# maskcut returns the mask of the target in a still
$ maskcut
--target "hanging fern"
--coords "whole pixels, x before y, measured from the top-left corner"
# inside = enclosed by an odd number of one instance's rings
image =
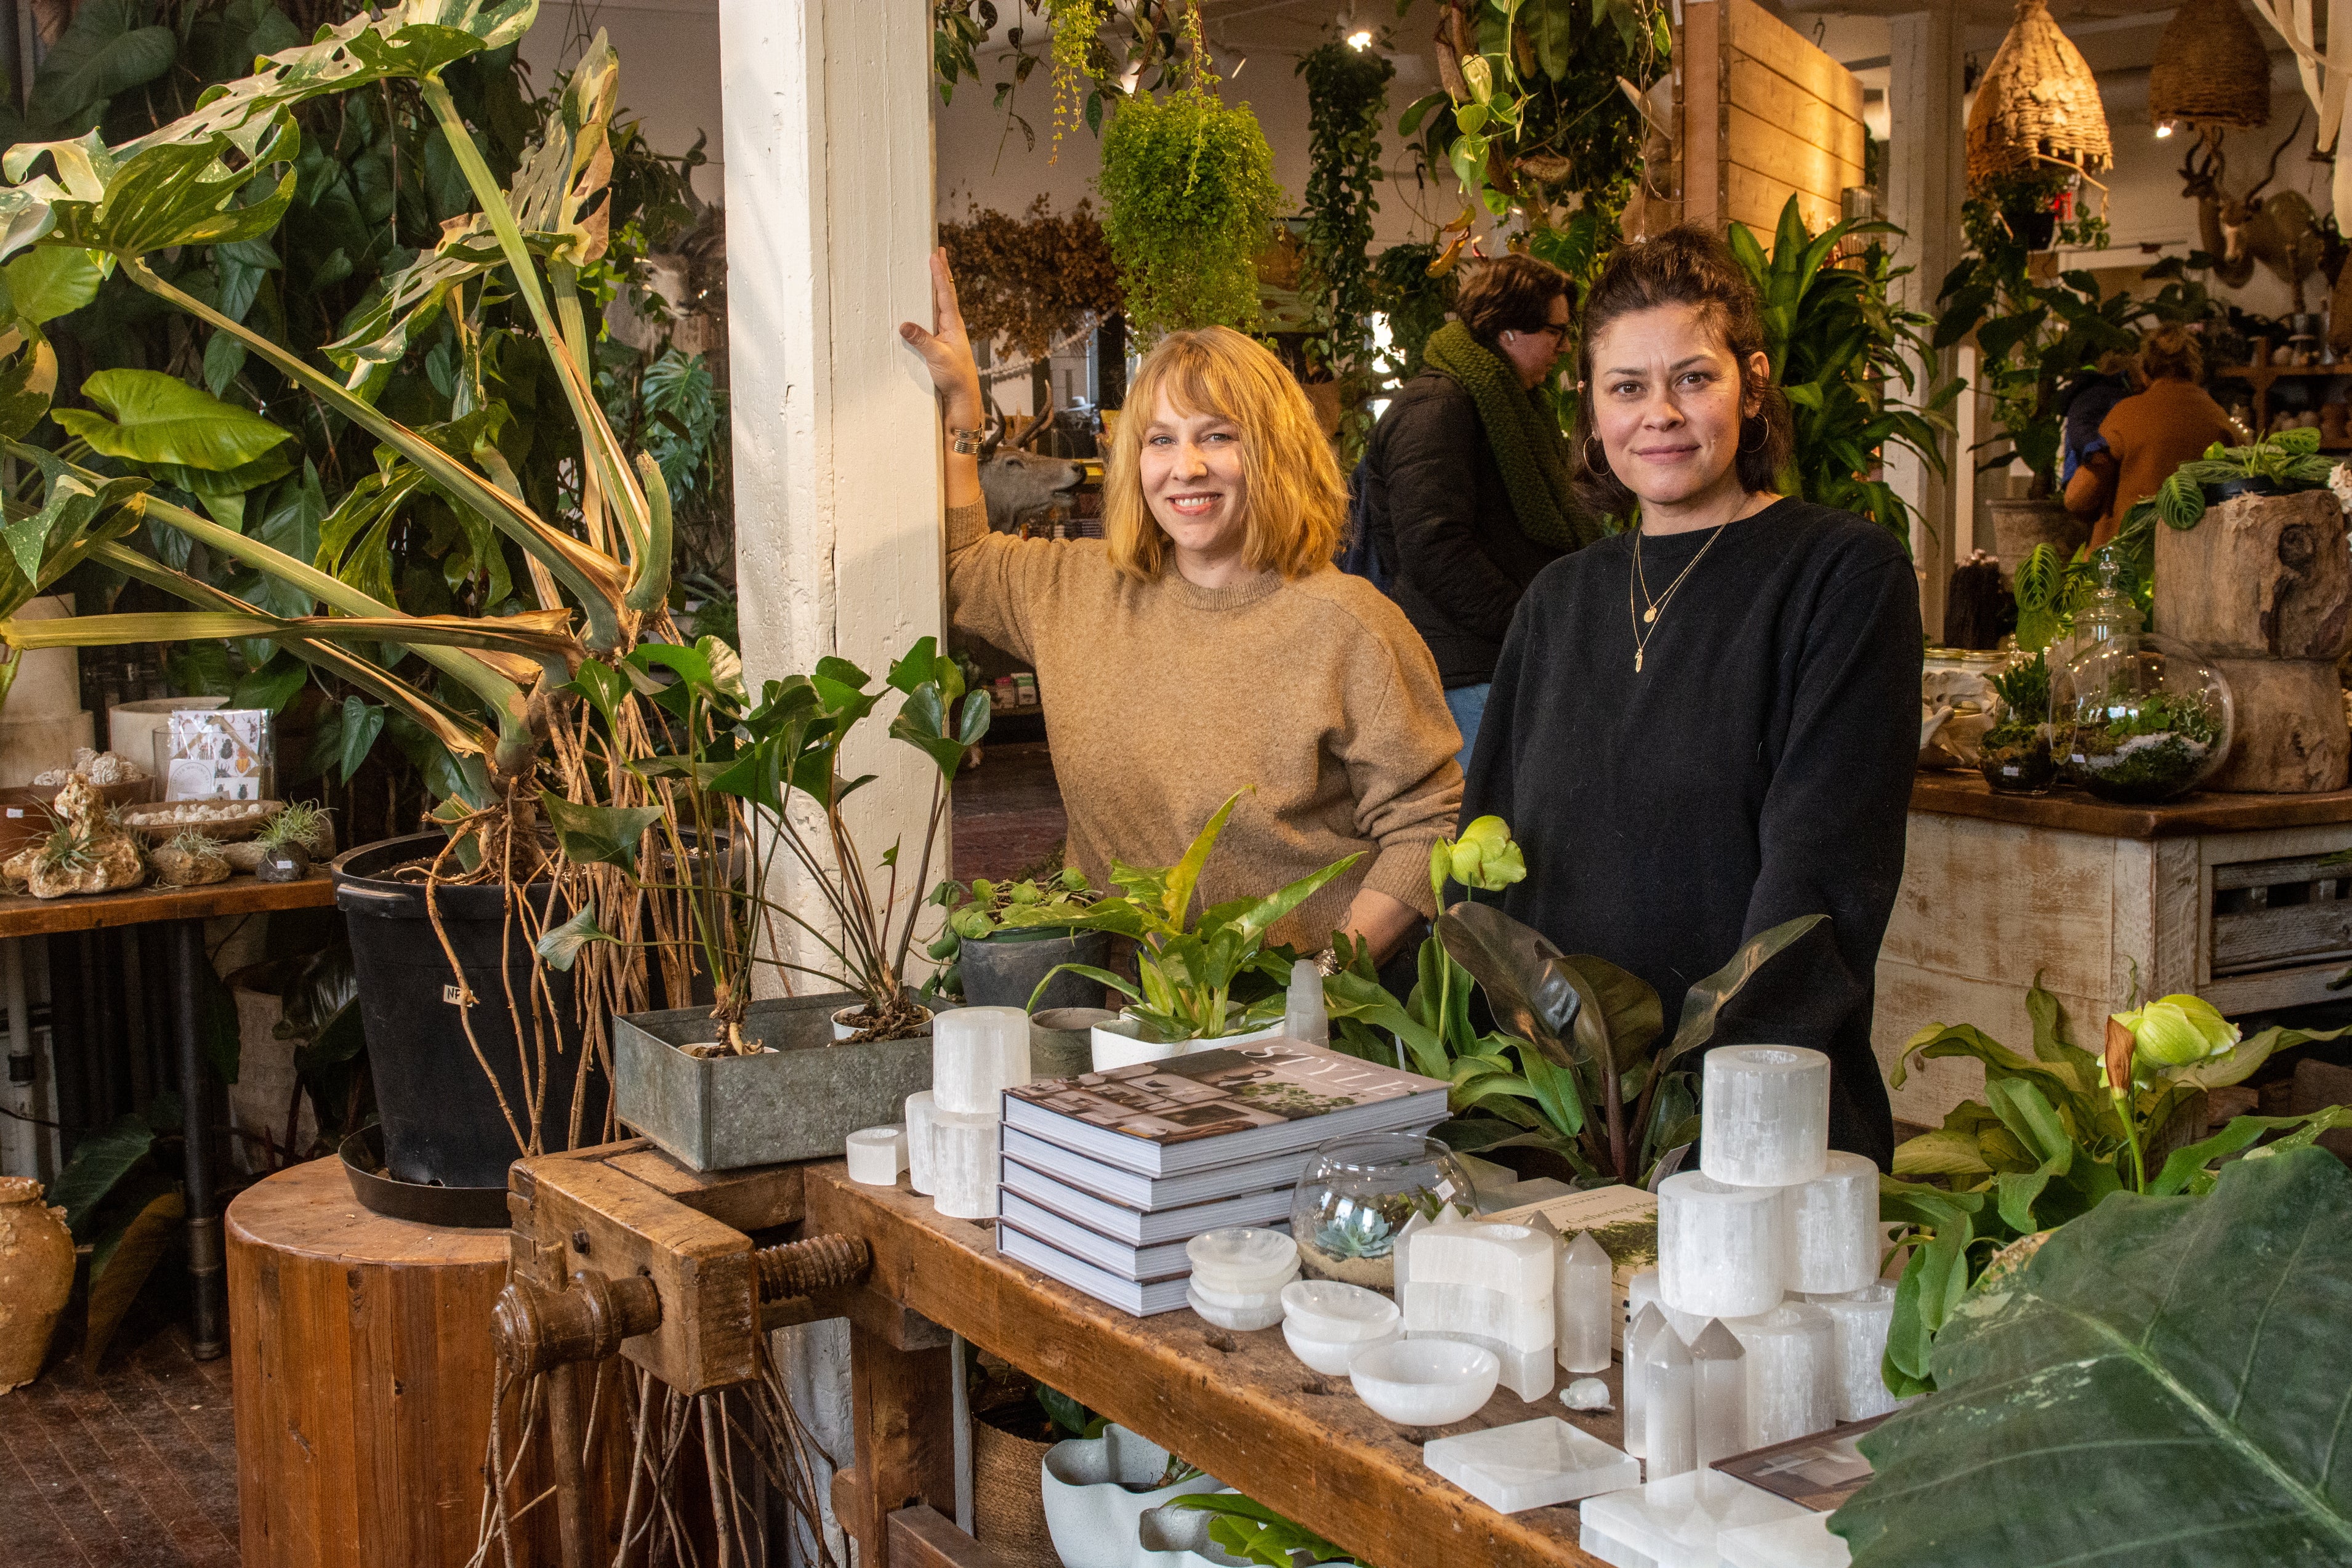
[[[1373,380],[1370,317],[1379,306],[1368,252],[1373,231],[1376,184],[1382,177],[1379,135],[1393,68],[1382,56],[1333,42],[1307,54],[1297,68],[1307,84],[1311,171],[1306,192],[1307,227],[1304,238],[1304,293],[1315,308],[1318,331],[1307,346],[1308,362],[1340,383],[1343,417],[1339,436],[1350,464],[1370,426],[1364,405]]]

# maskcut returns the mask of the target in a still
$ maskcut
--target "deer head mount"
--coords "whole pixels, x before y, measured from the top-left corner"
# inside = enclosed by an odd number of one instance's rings
[[[2264,175],[2242,193],[2232,194],[2226,186],[2227,172],[2220,128],[2203,130],[2187,154],[2180,171],[2185,194],[2198,202],[2200,246],[2213,259],[2213,278],[2230,287],[2243,287],[2258,261],[2292,288],[2295,313],[2305,310],[2304,280],[2319,268],[2326,249],[2314,209],[2301,192],[2287,190],[2265,198],[2263,193],[2275,177],[2280,158],[2300,133],[2305,118],[2301,115],[2271,155]]]
[[[1083,476],[1078,464],[1036,454],[1034,444],[1052,423],[1055,412],[1049,404],[1024,424],[992,412],[982,444],[980,477],[992,530],[1013,532],[1024,513],[1049,505],[1080,482]]]

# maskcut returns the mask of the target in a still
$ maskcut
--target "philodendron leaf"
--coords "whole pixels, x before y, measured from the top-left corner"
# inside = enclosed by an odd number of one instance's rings
[[[1498,1025],[1516,1038],[1532,1043],[1562,1066],[1571,1059],[1561,1040],[1574,1027],[1587,1002],[1578,977],[1549,940],[1491,905],[1465,902],[1447,909],[1436,922],[1436,934],[1446,953],[1470,974],[1486,998]]]
[[[1758,935],[1743,945],[1722,967],[1693,985],[1685,995],[1675,1037],[1657,1060],[1661,1071],[1683,1054],[1713,1038],[1720,1012],[1763,965],[1829,917],[1819,914],[1795,917]]]
[[[60,408],[52,413],[58,423],[102,455],[142,463],[169,464],[223,473],[250,463],[290,437],[290,434],[257,414],[164,373],[119,368],[94,373],[84,382],[81,393],[105,413]]]
[[[628,808],[575,804],[549,790],[542,790],[540,802],[565,857],[576,863],[608,863],[633,870],[639,842],[647,828],[663,815],[660,806]]]
[[[535,945],[535,952],[551,968],[566,972],[573,966],[582,949],[588,944],[598,941],[612,942],[617,939],[597,925],[593,904],[583,906],[561,925],[547,931]]]
[[[2352,1362],[2341,1351],[2352,1301],[2352,1174],[2332,1155],[2308,1148],[2232,1162],[2209,1196],[2164,1198],[2119,1194],[2054,1231],[2024,1269],[1964,1299],[1943,1327],[1933,1350],[1937,1394],[1861,1439],[1876,1474],[1830,1521],[1861,1568],[2054,1568],[2058,1563],[2130,1563],[2140,1568],[2251,1568],[2352,1561],[2352,1464],[2344,1463],[2344,1413],[2352,1399]],[[1958,1477],[1976,1504],[1954,1506]]]

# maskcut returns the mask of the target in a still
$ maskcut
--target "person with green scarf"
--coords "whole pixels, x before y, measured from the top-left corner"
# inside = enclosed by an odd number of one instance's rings
[[[1362,517],[1387,588],[1433,652],[1462,738],[1461,758],[1466,766],[1502,644],[1518,601],[1538,572],[1556,559],[1602,537],[1601,521],[1579,502],[1572,486],[1573,457],[1555,417],[1533,392],[1552,378],[1571,327],[1569,278],[1558,269],[1528,256],[1509,255],[1475,265],[1459,288],[1454,319],[1430,336],[1423,371],[1407,382],[1387,407],[1368,444],[1362,473]]]

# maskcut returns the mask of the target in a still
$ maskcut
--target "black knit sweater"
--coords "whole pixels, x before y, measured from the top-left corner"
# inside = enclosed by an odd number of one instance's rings
[[[1654,599],[1718,532],[1721,536],[1652,626],[1638,675],[1629,597],[1633,537],[1614,537],[1555,562],[1534,580],[1508,629],[1470,769],[1463,818],[1499,813],[1524,848],[1528,875],[1502,896],[1503,907],[1570,953],[1591,953],[1622,966],[1658,989],[1670,1035],[1686,987],[1719,967],[1747,938],[1798,915],[1823,912],[1832,917],[1758,976],[1725,1012],[1714,1044],[1771,1042],[1819,1048],[1832,1059],[1832,1145],[1887,1163],[1893,1142],[1888,1102],[1870,1040],[1875,959],[1901,877],[1923,654],[1915,573],[1902,546],[1885,530],[1842,511],[1785,499],[1725,529],[1643,538],[1641,563]]]

